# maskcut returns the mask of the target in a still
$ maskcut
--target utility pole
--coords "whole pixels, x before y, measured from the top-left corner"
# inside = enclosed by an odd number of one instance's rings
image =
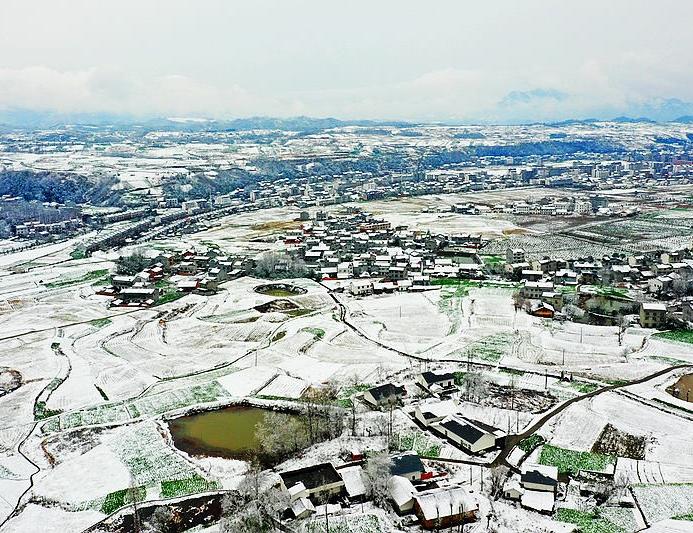
[[[562,353],[562,365],[565,365],[565,348],[563,348]],[[582,341],[581,342],[582,344]]]

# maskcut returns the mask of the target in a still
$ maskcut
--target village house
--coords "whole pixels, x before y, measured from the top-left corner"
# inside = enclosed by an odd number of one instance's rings
[[[520,481],[523,491],[520,497],[521,505],[528,509],[547,514],[550,514],[553,510],[555,502],[555,495],[558,484],[558,469],[554,466],[525,463],[522,467]]]
[[[414,512],[420,520],[421,526],[426,529],[434,529],[449,528],[456,525],[474,522],[477,518],[478,505],[462,486],[448,486],[429,490],[414,494]]]
[[[406,394],[405,388],[388,383],[374,387],[364,392],[363,397],[364,401],[375,407],[393,406],[398,404]]]
[[[143,306],[147,307],[153,305],[159,297],[159,292],[157,288],[153,287],[149,288],[143,287],[132,287],[123,289],[118,293],[118,298],[112,302],[112,305],[117,306]]]
[[[349,292],[354,296],[365,296],[369,295],[373,293],[373,281],[369,279],[358,279],[352,281],[349,285]]]
[[[344,489],[349,500],[354,501],[362,501],[366,495],[367,491],[363,469],[360,465],[341,466],[337,470],[344,483]]]
[[[549,291],[542,293],[541,298],[542,301],[554,307],[554,309],[561,309],[563,306],[563,296],[560,292]]]
[[[664,326],[666,324],[667,316],[667,308],[665,304],[657,302],[642,302],[640,308],[640,325],[645,328],[656,328]]]
[[[420,481],[425,470],[425,468],[419,456],[413,452],[409,452],[391,457],[390,474],[393,476],[400,476],[412,481]]]
[[[446,400],[427,403],[420,403],[415,407],[414,416],[424,427],[429,427],[434,424],[437,424],[445,418],[453,414],[458,413],[459,407],[457,403],[453,400]]]
[[[132,287],[136,280],[135,276],[116,275],[112,277],[111,284],[117,289],[121,289],[129,287]]]
[[[558,482],[558,469],[554,466],[534,464],[529,464],[525,463],[522,467],[521,472],[521,485],[527,490],[533,490],[549,492],[555,492]]]
[[[513,477],[505,483],[503,490],[503,494],[504,498],[512,500],[520,500],[525,491],[516,477]]]
[[[476,421],[472,421],[461,416],[456,415],[452,415],[443,420],[438,425],[440,432],[453,442],[460,447],[465,449],[472,453],[480,453],[495,447],[497,443],[496,429]]]
[[[551,304],[544,302],[538,302],[531,305],[530,312],[533,316],[550,319],[554,318],[555,312],[555,308]]]
[[[417,383],[429,392],[444,392],[455,388],[455,381],[454,374],[450,373],[440,374],[436,374],[427,370],[426,372],[420,373],[417,378]]]
[[[399,514],[404,514],[412,511],[414,504],[414,494],[416,490],[410,480],[401,476],[392,476],[388,481],[387,486],[388,490],[388,494],[395,510]]]
[[[512,264],[519,263],[525,263],[525,253],[524,249],[518,248],[512,249],[508,248],[506,252],[506,263]]]
[[[303,468],[278,473],[281,479],[281,488],[286,491],[293,492],[300,495],[299,497],[325,496],[329,497],[337,495],[341,493],[344,487],[344,481],[331,463],[327,462],[308,466]]]
[[[520,293],[521,297],[528,299],[540,299],[543,293],[548,292],[553,292],[554,288],[554,284],[550,282],[538,281],[537,282],[527,281],[523,285],[520,289]]]

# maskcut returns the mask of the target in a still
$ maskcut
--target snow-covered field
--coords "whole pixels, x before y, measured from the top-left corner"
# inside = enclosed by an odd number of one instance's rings
[[[447,287],[423,293],[403,293],[362,298],[336,295],[345,310],[346,323],[325,286],[308,280],[291,280],[307,293],[288,297],[302,313],[261,312],[254,308],[275,299],[253,289],[264,281],[246,277],[222,284],[218,295],[191,295],[149,310],[125,311],[108,309],[106,299],[94,293],[92,273],[113,267],[108,257],[63,262],[68,251],[63,245],[3,262],[5,266],[32,260],[32,272],[0,276],[0,365],[20,372],[23,385],[0,399],[0,522],[10,514],[33,478],[34,485],[21,502],[34,498],[1,531],[26,531],[34,521],[54,521],[64,527],[55,531],[81,530],[105,515],[100,511],[107,495],[135,485],[144,487],[146,499],[159,498],[161,482],[201,475],[219,487],[235,488],[245,467],[238,461],[187,456],[173,448],[160,418],[194,408],[223,405],[242,397],[299,399],[308,388],[330,383],[346,389],[353,384],[377,384],[389,379],[406,382],[411,399],[421,392],[411,383],[419,370],[466,371],[468,362],[483,363],[486,380],[504,386],[554,392],[562,399],[576,397],[578,388],[543,374],[564,372],[600,380],[634,379],[679,362],[693,362],[693,346],[652,338],[650,330],[630,328],[619,346],[616,328],[544,321],[513,309],[512,290],[496,287]],[[538,431],[552,444],[575,450],[590,450],[608,422],[621,431],[648,438],[645,458],[619,460],[618,467],[634,483],[693,483],[693,424],[679,404],[676,411],[659,409],[657,401],[676,403],[664,390],[677,375],[672,374],[617,392],[608,392],[572,405]],[[292,207],[224,219],[219,227],[190,237],[192,243],[212,240],[231,249],[266,249],[275,246],[272,236],[297,215]],[[522,430],[540,416],[462,401],[460,408],[467,415],[512,432]],[[414,220],[420,226],[442,223],[472,228],[466,218],[444,219],[436,213],[421,213],[415,202],[389,214],[396,221]],[[541,524],[552,531],[566,531],[566,526],[502,504],[500,517],[509,528]],[[476,231],[497,235],[510,227],[505,221],[478,216]],[[303,457],[304,461],[333,457],[352,440],[330,444]],[[467,456],[448,444],[429,437],[421,446],[440,446],[442,456],[461,460]],[[401,432],[421,431],[400,411]],[[463,465],[456,472],[462,479],[480,467]],[[35,504],[39,498],[56,504],[49,507]],[[268,242],[250,242],[266,236]]]

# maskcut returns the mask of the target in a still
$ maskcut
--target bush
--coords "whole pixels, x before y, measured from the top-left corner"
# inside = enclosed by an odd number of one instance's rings
[[[118,274],[125,275],[134,275],[140,272],[149,266],[151,260],[139,252],[134,252],[131,256],[121,256],[116,262],[116,267]]]

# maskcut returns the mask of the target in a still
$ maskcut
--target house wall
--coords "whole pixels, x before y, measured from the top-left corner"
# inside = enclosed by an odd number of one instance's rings
[[[554,486],[542,484],[526,482],[523,482],[522,484],[524,488],[530,490],[534,490],[548,492],[553,492],[555,488]]]
[[[485,434],[470,450],[475,453],[491,448],[495,446],[495,437],[489,434]]]

